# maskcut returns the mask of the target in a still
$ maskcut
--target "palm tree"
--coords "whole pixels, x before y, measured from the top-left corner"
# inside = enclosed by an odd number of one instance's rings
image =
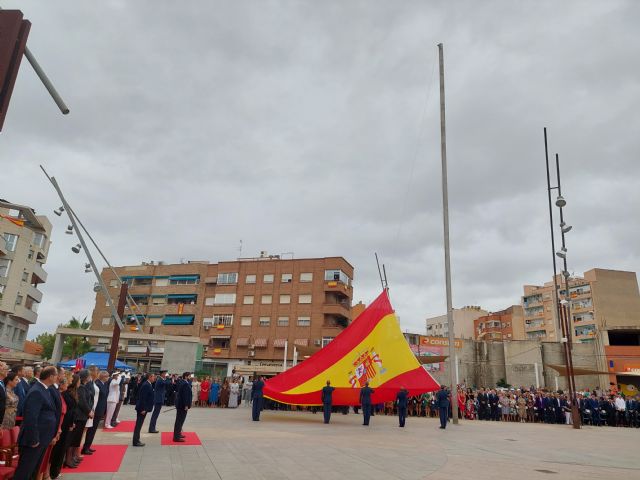
[[[71,349],[71,358],[76,358],[78,353],[84,354],[89,350],[90,346],[88,342],[86,337],[80,337],[74,336],[69,339],[69,345]],[[67,323],[66,327],[68,328],[81,329],[88,330],[92,322],[87,321],[86,315],[81,321],[75,317],[74,317]]]

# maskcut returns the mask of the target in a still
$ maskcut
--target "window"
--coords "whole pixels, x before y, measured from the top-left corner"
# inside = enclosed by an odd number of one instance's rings
[[[152,284],[152,278],[150,277],[146,277],[142,278],[133,278],[131,283],[134,286],[151,286]]]
[[[287,327],[289,324],[289,317],[287,316],[280,316],[282,317],[278,317],[277,324],[277,326],[282,327]]]
[[[102,320],[102,325],[104,326],[111,325],[111,317],[103,317]]]
[[[281,276],[281,282],[284,283],[288,283],[292,282],[293,275],[290,273],[283,273]]]
[[[290,304],[291,298],[292,297],[288,294],[281,294],[280,297],[279,303],[282,304]]]
[[[18,236],[14,234],[6,233],[5,232],[4,237],[6,245],[8,251],[12,252],[15,251],[16,246],[17,244]]]
[[[112,288],[117,288],[119,283],[118,280],[114,279],[109,282],[109,286]]]
[[[185,295],[177,294],[169,294],[167,297],[167,304],[172,305],[177,305],[181,304],[185,305],[194,304],[197,302],[197,295],[189,294],[183,294]]]
[[[309,294],[305,294],[303,295],[299,295],[299,303],[302,304],[308,304],[312,303],[312,296]]]
[[[265,326],[269,326],[270,324],[270,317],[260,317],[259,320],[259,326],[263,327]]]
[[[11,260],[7,259],[4,259],[0,258],[0,277],[7,277],[10,269],[11,264]]]
[[[322,340],[322,346],[323,348],[327,346],[335,337],[323,337]]]
[[[22,281],[24,282],[28,282],[29,277],[29,273],[27,272],[23,272],[22,277]]]
[[[273,283],[274,281],[274,274],[265,274],[263,277],[263,283]]]
[[[245,282],[247,284],[255,284],[256,282],[256,275],[254,274],[249,274],[251,275],[246,275]]]
[[[216,293],[214,299],[214,305],[228,305],[235,304],[236,302],[236,294],[234,293]]]
[[[213,317],[213,324],[215,325],[232,326],[233,319],[233,315],[231,314],[214,314]]]
[[[16,298],[16,300],[15,304],[18,305],[22,305],[22,304],[24,297],[22,295],[18,294]]]
[[[243,326],[251,326],[251,317],[241,317],[240,321],[240,325]]]
[[[40,248],[43,248],[45,244],[46,238],[45,234],[35,232],[37,233],[34,233],[34,237],[33,244]]]
[[[214,304],[214,297],[209,297],[205,298],[205,306],[213,306]]]
[[[297,325],[303,327],[310,326],[311,322],[311,318],[307,316],[299,316],[297,320]]]
[[[152,305],[158,306],[167,304],[167,297],[161,296],[163,297],[152,297]]]
[[[189,285],[198,284],[199,282],[199,276],[175,276],[177,277],[173,277],[169,278],[169,284],[172,285]]]
[[[300,276],[300,282],[312,282],[313,280],[313,273],[301,273]]]
[[[217,282],[219,285],[224,284],[236,284],[238,275],[237,273],[219,273]]]
[[[230,338],[226,337],[225,338],[217,337],[212,337],[211,336],[209,345],[211,348],[218,349],[226,349],[230,348]]]
[[[325,281],[339,281],[343,283],[348,285],[350,281],[349,277],[342,271],[338,269],[339,270],[325,270]]]
[[[156,278],[155,281],[155,285],[158,286],[168,286],[169,284],[169,278]]]
[[[33,259],[33,258],[35,255],[35,251],[30,249],[28,254],[28,258],[29,260]]]
[[[261,303],[264,304],[271,304],[272,302],[272,295],[262,295],[261,299]]]
[[[254,296],[252,295],[245,295],[243,299],[243,304],[248,305],[250,305],[254,303]]]

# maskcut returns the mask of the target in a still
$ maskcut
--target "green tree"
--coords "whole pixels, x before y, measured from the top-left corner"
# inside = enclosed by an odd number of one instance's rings
[[[63,355],[68,356],[73,359],[90,351],[92,347],[87,337],[73,336],[68,336],[65,340],[63,348]],[[85,315],[84,319],[80,320],[78,318],[74,317],[66,324],[62,327],[78,329],[88,330],[91,324]]]
[[[43,346],[43,351],[42,355],[46,360],[51,358],[55,341],[55,335],[50,333],[45,332],[37,336],[34,341],[39,344]]]

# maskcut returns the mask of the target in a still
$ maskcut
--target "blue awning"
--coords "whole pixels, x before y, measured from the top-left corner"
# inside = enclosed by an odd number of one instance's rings
[[[132,298],[148,298],[149,296],[150,295],[133,294],[132,293]]]
[[[162,325],[192,325],[194,322],[194,315],[166,315],[162,321]]]
[[[152,279],[155,277],[151,276],[124,276],[120,278],[124,279],[122,280],[133,279]]]
[[[166,298],[167,296],[166,294],[162,295],[158,294],[151,295],[152,298]]]
[[[194,294],[170,294],[169,293],[168,298],[173,299],[194,299],[198,296]]]
[[[198,275],[186,275],[184,276],[172,276],[171,275],[170,280],[197,280],[201,277]]]

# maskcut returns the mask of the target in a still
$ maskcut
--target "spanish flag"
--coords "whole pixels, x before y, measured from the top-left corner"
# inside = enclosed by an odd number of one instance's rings
[[[335,390],[332,397],[334,405],[358,405],[360,388],[367,382],[375,392],[372,398],[373,403],[380,403],[394,400],[400,388],[405,387],[411,396],[439,389],[439,385],[420,364],[412,352],[401,330],[385,290],[374,302],[330,343],[302,363],[266,381],[263,394],[268,398],[282,403],[298,405],[321,405],[321,390],[329,379]]]

